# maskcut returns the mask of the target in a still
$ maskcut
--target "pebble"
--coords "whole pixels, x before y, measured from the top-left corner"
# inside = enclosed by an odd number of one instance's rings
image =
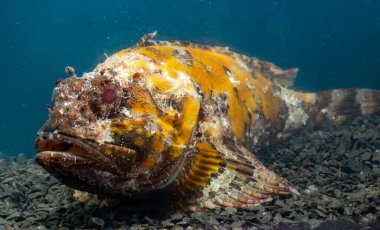
[[[334,189],[333,191],[335,195],[337,198],[341,197],[342,193],[339,189]]]
[[[165,227],[169,227],[174,226],[174,222],[173,224],[170,219],[166,220],[165,220],[161,222],[161,225]]]
[[[185,229],[183,227],[179,225],[175,225],[173,228],[173,230],[180,230]]]
[[[6,161],[4,159],[0,159],[0,170],[4,170],[2,169],[6,168]]]
[[[353,211],[351,207],[345,207],[344,210],[344,214],[348,216],[351,216],[353,213]]]
[[[318,190],[317,186],[313,185],[311,185],[307,187],[308,188],[304,190],[304,193],[309,195],[318,193],[319,190]]]
[[[349,173],[351,172],[356,173],[360,172],[362,169],[362,164],[361,162],[354,159],[348,159],[348,160],[343,169],[347,171]]]
[[[259,217],[259,221],[262,223],[267,223],[271,221],[272,219],[272,215],[269,213],[265,213],[265,215],[264,213],[260,219]]]
[[[372,169],[372,173],[374,177],[380,177],[380,168],[377,167]]]
[[[90,220],[91,222],[100,227],[103,227],[105,223],[103,219],[96,217],[92,217]]]
[[[0,226],[3,225],[7,224],[7,221],[5,220],[1,217],[0,218]]]
[[[191,218],[185,217],[181,220],[181,221],[176,224],[183,225],[185,225],[189,223],[190,219]]]
[[[340,200],[336,199],[332,199],[334,200],[330,203],[332,204],[329,204],[329,208],[335,209],[336,210],[340,209],[343,205],[343,204]]]
[[[374,162],[378,162],[379,164],[380,160],[380,149],[377,149],[373,154],[372,159]]]
[[[183,218],[183,214],[182,214],[178,212],[176,213],[172,215],[171,214],[171,219],[174,220],[179,220]]]
[[[370,152],[365,152],[361,154],[361,160],[363,161],[367,161],[372,157],[372,153]]]
[[[27,160],[25,154],[23,153],[19,153],[21,154],[17,154],[19,155],[14,159],[17,164],[22,164],[20,165],[25,164],[26,164]]]
[[[239,228],[243,226],[241,225],[243,225],[245,221],[241,220],[237,221],[236,221],[232,223],[230,227],[233,228]]]
[[[276,214],[273,218],[274,221],[280,221],[282,218],[281,214]]]
[[[235,208],[227,208],[226,207],[225,212],[230,215],[234,215],[237,211],[237,209]]]

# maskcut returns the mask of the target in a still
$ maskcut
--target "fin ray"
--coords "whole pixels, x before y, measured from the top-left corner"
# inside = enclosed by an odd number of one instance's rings
[[[204,158],[205,152],[211,151],[214,157],[212,161],[207,161],[206,164],[215,164],[215,156],[222,162],[227,162],[224,164],[220,164],[218,171],[214,170],[214,177],[211,177],[211,172],[204,173],[203,182],[205,178],[208,178],[207,185],[203,184],[204,185],[201,191],[201,196],[197,198],[198,203],[204,208],[226,207],[245,208],[259,205],[262,203],[270,201],[272,197],[281,194],[299,194],[296,189],[292,188],[285,179],[270,171],[264,166],[247,150],[243,147],[234,147],[233,150],[224,146],[225,152],[221,151],[217,151],[213,145],[204,143],[197,144],[200,156]],[[187,186],[194,187],[193,184],[197,182],[197,178],[193,175],[201,175],[198,173],[192,173],[200,169],[201,172],[209,169],[200,167],[200,161],[195,161],[190,170],[192,172],[186,177],[185,182]]]

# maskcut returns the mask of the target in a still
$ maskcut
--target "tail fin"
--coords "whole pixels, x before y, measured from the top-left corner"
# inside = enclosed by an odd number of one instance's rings
[[[358,116],[367,116],[380,114],[380,91],[365,89],[337,89],[313,94],[302,94],[300,95],[303,99],[308,98],[309,100],[303,100],[305,110],[308,111],[311,125],[317,125],[327,120],[332,122],[335,124],[340,124],[353,119]],[[309,99],[313,97],[313,101]]]

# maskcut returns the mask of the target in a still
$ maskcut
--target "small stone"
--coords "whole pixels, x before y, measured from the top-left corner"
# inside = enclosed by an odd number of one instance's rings
[[[307,187],[308,188],[303,191],[304,194],[308,194],[309,195],[318,193],[318,189],[317,186],[313,185],[311,185]]]
[[[171,219],[174,220],[179,220],[183,218],[183,215],[180,213],[178,212],[176,213],[172,215],[171,214]]]
[[[268,223],[270,220],[271,222],[272,216],[270,213],[263,213],[262,217],[260,218],[259,219],[260,222],[263,223]]]
[[[34,199],[38,197],[41,197],[43,194],[39,192],[35,192],[28,195],[29,200],[30,199]]]
[[[153,219],[147,216],[145,216],[144,218],[148,223],[152,223],[155,221]]]
[[[333,190],[335,197],[339,198],[340,196],[341,198],[342,192],[340,190],[336,189]]]
[[[366,225],[368,225],[369,221],[369,219],[365,217],[364,216],[361,220],[362,223]]]
[[[379,149],[377,150],[373,153],[372,160],[375,162],[380,162],[380,150]]]
[[[10,214],[10,215],[5,218],[5,219],[9,221],[9,220],[13,220],[16,219],[21,216],[19,212],[15,211],[14,212]]]
[[[290,225],[291,226],[287,229],[292,230],[309,230],[310,228],[310,224],[305,222],[299,222],[301,223],[297,223]]]
[[[181,220],[181,221],[176,224],[181,225],[185,225],[189,223],[190,219],[191,218],[185,217]]]
[[[192,219],[196,219],[197,220],[202,219],[202,213],[191,213],[191,217]]]
[[[343,220],[327,220],[322,223],[321,223],[319,227],[315,228],[315,230],[336,229],[362,229],[360,225],[349,220],[345,220],[341,219]]]
[[[307,150],[307,154],[310,156],[314,156],[318,153],[317,152],[315,147],[311,147],[311,148]]]
[[[134,225],[130,227],[130,230],[142,230],[147,229],[142,226],[136,225]],[[120,228],[120,230],[122,229],[124,228]]]
[[[301,158],[305,158],[307,156],[307,152],[306,151],[302,151],[301,153],[300,151],[299,157]]]
[[[353,211],[351,207],[345,207],[344,210],[344,215],[351,216],[353,213]]]
[[[326,214],[323,212],[317,209],[313,210],[318,214],[318,216],[322,217],[326,217]]]
[[[237,211],[237,209],[235,208],[225,208],[225,212],[229,214],[230,215],[234,215]]]
[[[274,221],[280,221],[282,218],[281,214],[276,214],[273,218]]]
[[[4,220],[1,216],[0,219],[0,225],[4,225],[7,224],[6,220]]]
[[[6,161],[4,159],[0,159],[0,169],[2,169],[6,167]]]
[[[28,189],[23,185],[17,182],[13,182],[12,185],[12,187],[16,188],[18,191],[23,193],[27,191]]]
[[[179,225],[175,225],[174,227],[173,225],[173,230],[183,230],[183,227]]]
[[[167,227],[171,227],[175,225],[171,222],[170,218],[169,220],[165,220],[161,222],[162,226]]]
[[[371,158],[372,154],[371,152],[365,152],[361,154],[361,160],[363,161],[367,161]]]
[[[375,177],[380,177],[380,168],[376,168],[378,167],[372,169],[372,175]]]
[[[343,170],[347,172],[348,173],[352,172],[356,173],[361,171],[362,169],[362,163],[356,160],[350,159],[349,159],[343,168]]]
[[[232,223],[230,227],[233,228],[241,228],[245,221],[241,220],[237,221],[236,221]]]
[[[330,208],[337,209],[341,208],[343,205],[343,204],[340,200],[336,199],[334,199],[329,206]]]
[[[351,146],[351,141],[350,137],[346,136],[348,135],[343,135],[340,141],[340,145],[339,145],[337,150],[335,151],[339,154],[345,153],[347,149]]]
[[[91,222],[98,226],[103,227],[105,223],[104,220],[98,217],[92,217],[90,220]]]
[[[5,184],[13,180],[13,179],[14,178],[10,177],[8,178],[7,178],[3,180],[2,179],[2,184]]]
[[[15,159],[15,162],[19,164],[26,164],[27,160],[26,161],[26,157],[24,153],[20,153]]]
[[[219,224],[219,222],[217,221],[215,216],[213,215],[206,215],[205,217],[204,215],[203,222],[204,223],[211,226],[218,226]]]
[[[345,153],[344,151],[344,156],[348,158],[348,159],[352,159],[358,156],[359,156],[359,152],[357,151],[346,151]]]

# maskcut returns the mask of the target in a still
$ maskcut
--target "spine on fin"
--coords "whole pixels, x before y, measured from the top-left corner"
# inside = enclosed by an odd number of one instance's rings
[[[368,89],[338,89],[334,90],[326,91],[314,94],[315,95],[315,99],[313,103],[305,103],[304,107],[309,113],[312,124],[317,125],[327,120],[332,122],[335,124],[340,124],[359,116],[367,116],[380,114],[380,91]]]

